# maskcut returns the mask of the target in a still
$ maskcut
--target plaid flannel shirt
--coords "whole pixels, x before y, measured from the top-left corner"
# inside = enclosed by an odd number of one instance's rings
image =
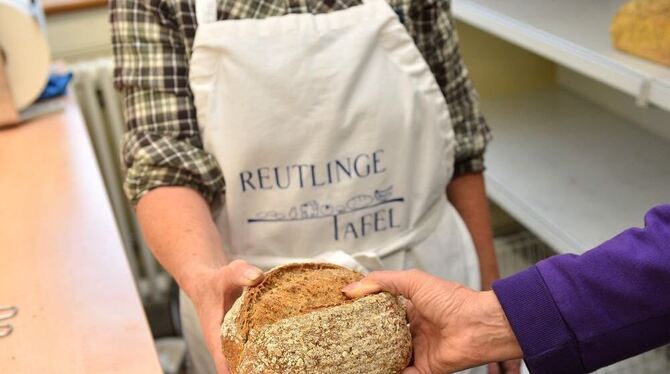
[[[225,190],[223,175],[214,157],[204,150],[197,124],[194,104],[188,81],[189,61],[196,29],[195,0],[111,0],[109,6],[115,64],[115,85],[123,93],[125,117],[127,127],[123,147],[123,161],[127,168],[125,187],[128,196],[134,204],[149,190],[162,186],[187,186],[199,191],[210,203]],[[455,175],[484,170],[483,154],[490,137],[489,129],[480,111],[478,98],[461,58],[448,0],[388,0],[410,34],[432,71],[448,104],[457,142],[455,168]],[[218,20],[271,17],[294,13],[323,13],[343,9],[360,4],[362,0],[218,0]]]

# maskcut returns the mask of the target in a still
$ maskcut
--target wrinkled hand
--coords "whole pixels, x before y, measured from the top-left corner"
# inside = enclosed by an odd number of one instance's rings
[[[189,295],[197,312],[204,339],[208,349],[213,358],[218,374],[230,374],[229,369],[223,355],[220,334],[220,328],[224,315],[240,295],[243,287],[257,284],[262,280],[263,274],[261,270],[241,260],[235,260],[227,265],[199,275],[197,281],[198,287]]]
[[[487,365],[487,374],[520,374],[521,368],[521,359],[514,359],[502,362],[492,362]],[[481,291],[488,291],[492,289],[492,285],[494,281],[500,277],[496,276],[490,280],[482,281],[482,285],[487,285]]]
[[[408,315],[413,338],[414,354],[413,365],[404,370],[402,374],[439,374],[457,371],[491,362],[503,361],[523,356],[519,346],[496,297],[492,291],[477,292],[454,282],[449,282],[417,270],[373,272],[359,282],[347,286],[342,290],[350,297],[357,297],[381,291],[387,291],[397,295],[401,295],[408,299]]]

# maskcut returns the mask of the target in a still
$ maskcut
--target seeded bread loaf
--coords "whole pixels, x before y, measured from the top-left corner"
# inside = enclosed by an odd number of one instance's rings
[[[621,50],[670,66],[670,0],[633,0],[625,5],[618,11],[613,20],[610,31],[615,47]]]
[[[281,266],[267,273],[263,282],[257,286],[247,288],[226,315],[221,330],[223,352],[234,374],[307,373],[366,373],[393,374],[398,373],[408,365],[411,355],[411,336],[408,328],[405,308],[398,298],[388,293],[380,293],[351,301],[340,292],[342,287],[361,278],[361,274],[333,264],[304,263]]]

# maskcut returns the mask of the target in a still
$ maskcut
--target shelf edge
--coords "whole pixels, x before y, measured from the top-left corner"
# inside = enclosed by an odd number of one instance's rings
[[[488,197],[542,240],[555,252],[559,254],[572,253],[576,253],[580,254],[588,250],[580,243],[543,218],[540,214],[517,198],[489,174],[485,172],[485,178]]]

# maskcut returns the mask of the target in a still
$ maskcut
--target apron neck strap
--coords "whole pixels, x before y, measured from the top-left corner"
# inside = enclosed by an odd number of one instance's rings
[[[209,23],[215,22],[217,19],[217,0],[195,0],[196,14],[197,25],[203,25]]]
[[[198,25],[201,25],[209,23],[216,22],[217,18],[217,0],[195,0],[196,14],[196,18]],[[362,0],[362,4],[368,4],[380,1],[381,0]]]

